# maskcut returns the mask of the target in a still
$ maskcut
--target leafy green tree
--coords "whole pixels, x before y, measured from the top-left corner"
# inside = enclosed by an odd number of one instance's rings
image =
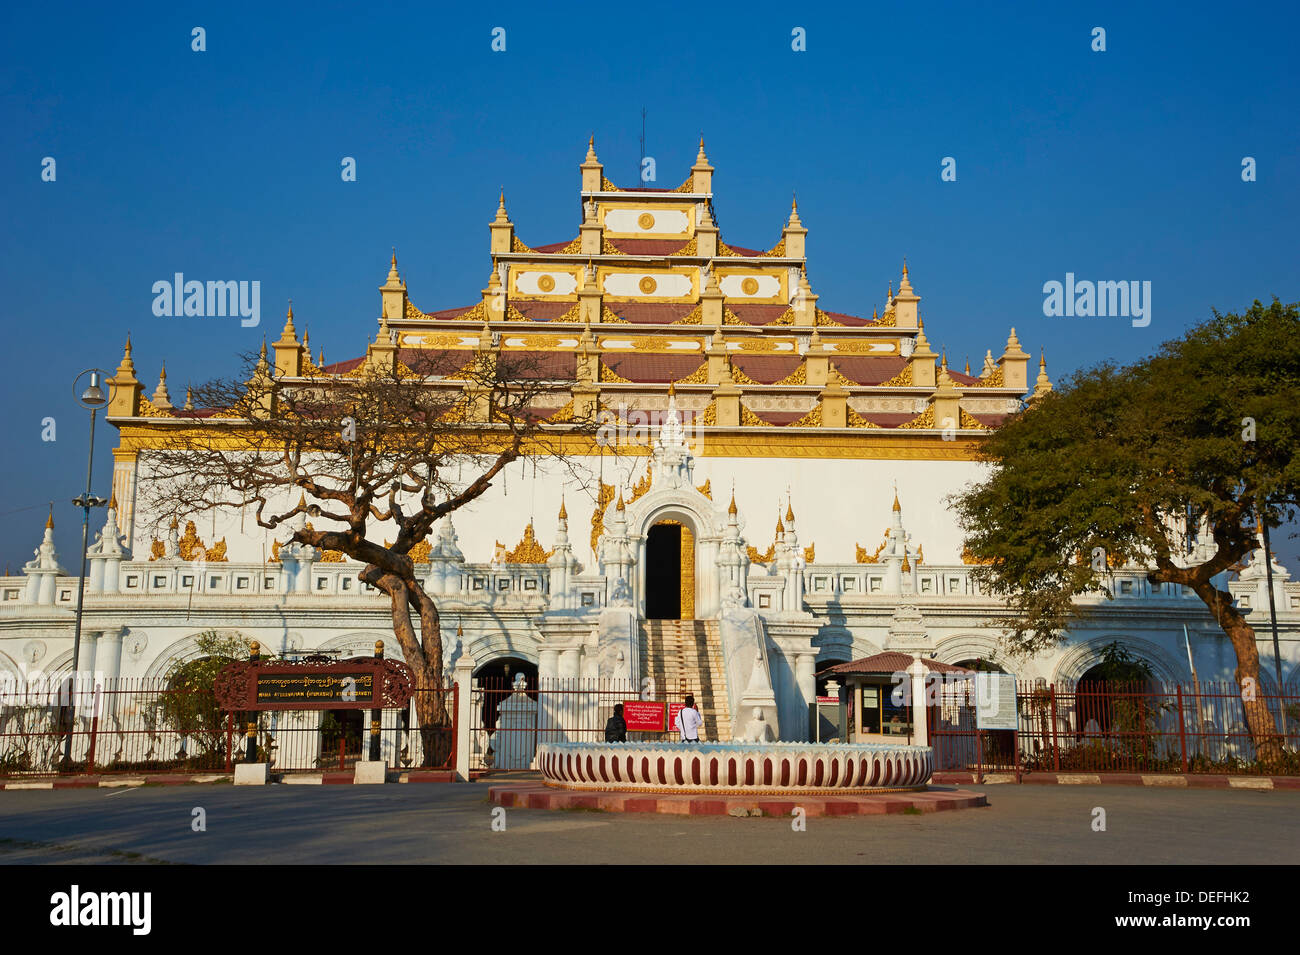
[[[1126,562],[1147,568],[1150,581],[1188,587],[1208,608],[1234,648],[1245,719],[1262,760],[1272,761],[1282,747],[1273,719],[1259,693],[1259,656],[1254,631],[1223,586],[1224,573],[1238,566],[1257,545],[1257,521],[1274,528],[1295,518],[1300,490],[1300,305],[1255,303],[1242,314],[1219,314],[1163,345],[1155,355],[1123,368],[1108,363],[1076,374],[1063,387],[1036,400],[987,437],[981,448],[992,469],[987,478],[953,500],[970,552],[982,563],[975,575],[991,593],[1007,598],[1010,613],[1001,622],[1013,650],[1031,653],[1062,641],[1067,627],[1084,612],[1075,598],[1100,592],[1109,598],[1113,567]]]
[[[224,758],[226,716],[215,696],[215,679],[225,666],[239,660],[247,660],[251,649],[251,641],[244,637],[211,630],[196,636],[200,656],[174,665],[166,676],[166,691],[161,697],[159,707],[162,725],[184,736],[190,744],[197,744],[198,751],[190,753],[191,757],[201,762],[211,753]]]

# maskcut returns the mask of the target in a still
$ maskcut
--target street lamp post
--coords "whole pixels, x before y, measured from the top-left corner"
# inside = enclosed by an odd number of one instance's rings
[[[77,684],[80,679],[79,657],[87,559],[89,514],[92,508],[106,506],[107,500],[91,495],[95,427],[98,409],[109,402],[100,384],[105,378],[106,373],[99,369],[88,369],[80,374],[74,382],[73,389],[79,404],[91,411],[88,460],[85,492],[71,502],[83,510],[83,520],[79,580],[75,618],[73,658],[72,656],[73,684],[69,700],[70,719],[65,740],[62,768],[70,772],[72,765],[72,745],[75,728]],[[80,382],[86,375],[90,376],[89,385],[78,394],[77,389]]]

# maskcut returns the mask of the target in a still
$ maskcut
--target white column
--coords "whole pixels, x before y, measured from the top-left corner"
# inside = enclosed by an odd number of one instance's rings
[[[93,662],[93,668],[97,676],[101,678],[107,688],[109,682],[117,679],[120,673],[120,660],[122,640],[125,634],[125,627],[118,627],[102,631],[96,644]]]
[[[919,657],[914,659],[907,672],[911,675],[911,688],[913,715],[913,726],[912,741],[913,745],[928,746],[928,736],[925,683],[927,671]]]
[[[466,655],[461,655],[454,668],[454,679],[458,689],[456,720],[456,760],[455,769],[457,780],[464,782],[469,781],[470,775],[471,743],[471,719],[473,696],[473,678],[474,662]]]

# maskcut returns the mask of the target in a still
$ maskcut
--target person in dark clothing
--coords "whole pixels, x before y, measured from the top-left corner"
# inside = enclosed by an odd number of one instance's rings
[[[605,742],[627,742],[627,725],[623,715],[623,707],[621,703],[614,706],[614,712],[607,722],[605,729]]]

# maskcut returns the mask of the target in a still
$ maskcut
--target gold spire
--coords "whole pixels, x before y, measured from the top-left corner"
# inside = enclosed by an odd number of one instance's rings
[[[499,199],[499,205],[495,217],[495,221],[501,223],[509,222],[504,200],[504,191],[502,187]]]
[[[796,520],[792,510],[792,502],[788,498],[788,503],[785,518],[786,521],[792,523]]]
[[[165,361],[161,367],[157,386],[150,399],[153,404],[162,408],[172,408],[169,394],[166,383]]]
[[[392,249],[392,253],[390,261],[390,269],[387,278],[386,288],[396,288],[401,285],[401,281],[396,260],[395,249],[395,245]]]
[[[670,398],[674,398],[676,393],[674,383],[670,381],[668,387],[667,393]]]
[[[187,385],[186,392],[186,398],[184,406],[184,410],[193,410],[192,388]]]
[[[54,525],[52,510],[52,502],[50,505],[49,513],[45,527],[48,529],[52,529]]]
[[[728,509],[728,515],[737,515],[737,507],[734,496],[734,489],[733,487],[730,503]]]
[[[590,163],[596,163],[599,161],[594,147],[594,133],[589,139],[589,147],[585,158],[585,162]]]
[[[110,494],[110,501],[108,506],[110,510],[116,511],[118,506],[117,504],[115,490]]]
[[[970,376],[970,367],[969,358],[967,355],[965,359],[965,363],[964,374]]]
[[[121,376],[125,379],[134,379],[135,366],[132,357],[132,346],[129,332],[128,332],[125,345],[123,358],[117,370],[117,374]]]
[[[289,299],[285,323],[278,343],[286,344],[295,343],[297,340],[296,331],[293,320],[292,300]]]
[[[696,165],[708,165],[708,160],[705,151],[704,139],[702,134],[699,141],[699,148],[696,160]]]
[[[562,495],[561,505],[558,516],[558,519],[563,520],[567,520],[568,517],[565,502],[564,496]]]
[[[775,531],[779,535],[783,535],[785,532],[785,528],[780,513],[779,504],[778,507],[778,518]]]
[[[616,509],[619,511],[625,511],[625,505],[623,495],[620,488],[619,496]]]
[[[898,497],[896,482],[894,483],[894,498],[892,506],[892,511],[901,513],[901,508]]]

